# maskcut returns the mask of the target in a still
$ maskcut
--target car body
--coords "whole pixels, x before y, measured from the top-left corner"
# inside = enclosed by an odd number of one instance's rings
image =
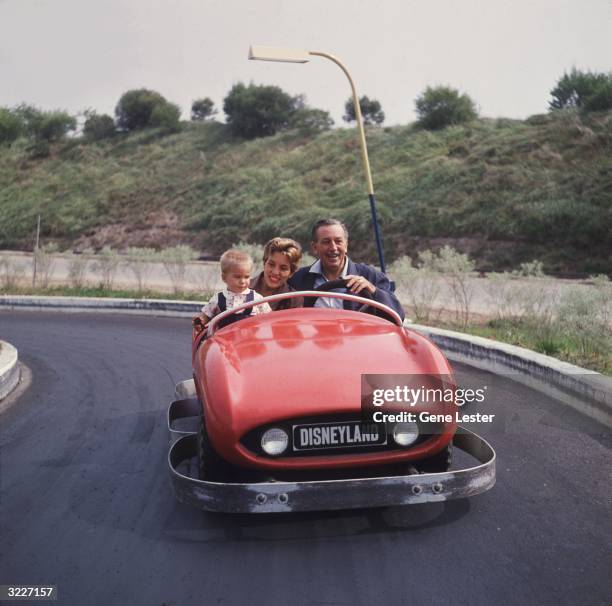
[[[394,424],[381,424],[369,434],[365,434],[364,404],[364,377],[408,376],[453,378],[452,368],[438,347],[421,334],[404,327],[396,312],[375,301],[365,301],[363,305],[378,314],[327,308],[297,308],[255,315],[217,330],[212,321],[207,334],[195,333],[192,346],[193,380],[189,397],[179,400],[200,418],[197,436],[191,436],[199,461],[199,487],[216,485],[255,486],[254,491],[266,484],[330,481],[359,481],[364,478],[399,478],[425,472],[432,476],[448,473],[449,453],[458,427],[454,420],[425,427],[419,423],[419,435],[411,445],[403,446],[396,442]],[[264,434],[270,430],[274,439],[279,430],[287,435],[285,450],[271,454],[264,449]],[[437,402],[435,412],[450,411],[454,404]],[[328,296],[364,301],[354,295],[332,293]],[[175,452],[171,459],[173,470],[181,457]],[[303,296],[307,293],[291,294],[275,296]],[[175,412],[168,425],[178,416]]]
[[[202,406],[208,436],[215,450],[223,459],[236,466],[267,471],[358,467],[415,461],[435,455],[448,445],[454,436],[456,423],[447,423],[443,430],[409,448],[400,447],[352,446],[350,453],[340,444],[324,449],[298,451],[295,447],[292,428],[301,424],[330,424],[342,420],[359,420],[362,412],[361,376],[366,374],[425,375],[452,375],[452,370],[438,348],[422,335],[370,314],[334,309],[298,308],[257,316],[229,325],[204,342],[195,352],[193,364],[195,386]],[[286,429],[290,439],[287,450],[279,456],[268,456],[258,444],[262,434],[272,426]]]

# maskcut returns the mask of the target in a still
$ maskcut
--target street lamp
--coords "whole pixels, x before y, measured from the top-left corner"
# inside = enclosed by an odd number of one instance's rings
[[[324,52],[261,46],[250,46],[248,59],[257,60],[296,63],[305,63],[309,61],[311,56],[320,56],[330,60],[340,67],[347,77],[351,87],[355,113],[360,139],[360,144],[364,169],[365,174],[378,254],[381,270],[385,274],[385,263],[381,237],[377,217],[376,205],[365,136],[360,106],[354,82],[345,65],[337,58],[331,54]]]

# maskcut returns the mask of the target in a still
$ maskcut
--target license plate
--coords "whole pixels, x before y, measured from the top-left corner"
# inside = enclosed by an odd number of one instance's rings
[[[302,424],[293,426],[293,450],[305,450],[384,445],[387,440],[385,426],[379,424],[357,422]]]

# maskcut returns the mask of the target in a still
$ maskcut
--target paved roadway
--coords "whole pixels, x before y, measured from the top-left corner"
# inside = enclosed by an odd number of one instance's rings
[[[143,317],[15,312],[0,312],[0,335],[18,347],[22,361],[33,370],[33,382],[1,416],[0,584],[58,584],[59,604],[92,605],[290,604],[349,605],[395,604],[608,605],[612,600],[610,435],[573,414],[560,418],[558,404],[505,379],[496,381],[488,374],[459,368],[462,385],[495,384],[494,412],[508,411],[506,430],[483,429],[499,454],[497,484],[491,491],[468,500],[408,508],[262,516],[207,514],[176,502],[166,472],[167,435],[164,415],[176,381],[190,377],[189,326],[184,320]]]

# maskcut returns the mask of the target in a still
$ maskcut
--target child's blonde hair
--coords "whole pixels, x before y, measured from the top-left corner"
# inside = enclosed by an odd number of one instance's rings
[[[229,249],[222,254],[220,258],[221,271],[224,275],[234,267],[242,265],[248,265],[252,270],[253,260],[249,254],[239,249]]]

